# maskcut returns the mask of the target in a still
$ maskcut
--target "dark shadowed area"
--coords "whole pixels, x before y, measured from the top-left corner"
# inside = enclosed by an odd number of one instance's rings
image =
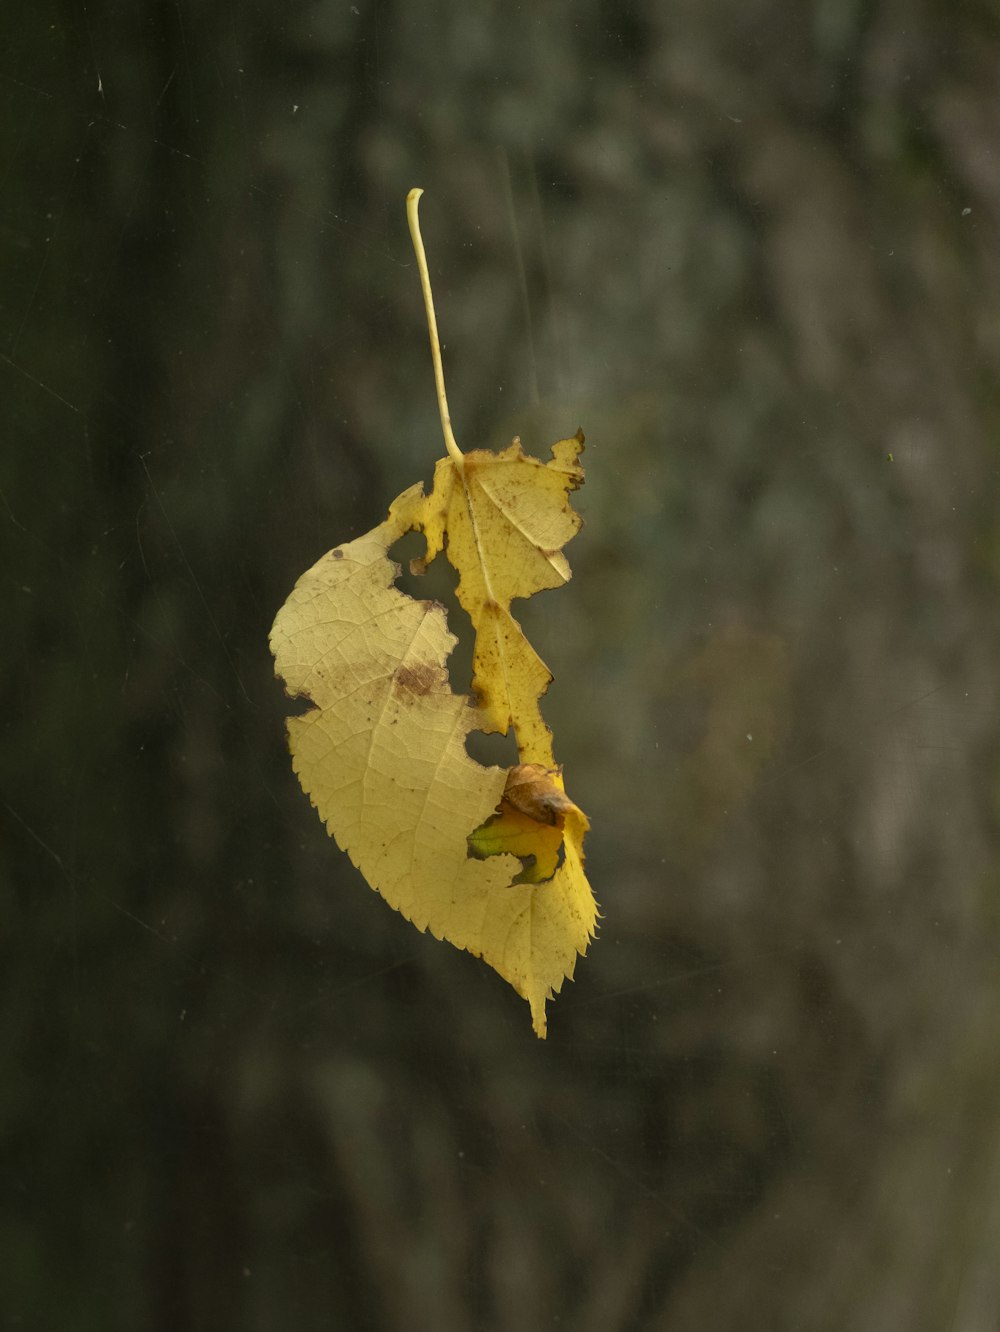
[[[1000,504],[1000,16],[992,0],[559,0],[543,4],[46,0],[2,6],[0,28],[0,568],[3,590],[0,747],[0,1178],[0,1321],[5,1329],[178,1332],[570,1328],[577,1332],[995,1332],[1000,1316]],[[587,866],[604,914],[599,937],[549,1011],[548,1042],[533,1038],[527,1005],[478,961],[416,931],[371,891],[324,830],[292,774],[267,630],[297,577],[326,551],[370,529],[443,452],[404,198],[418,184],[457,435],[464,449],[588,436],[571,584],[515,609],[556,679],[544,704],[571,794],[591,818]],[[468,643],[452,658],[456,688],[467,686]],[[447,600],[448,579],[400,580]]]

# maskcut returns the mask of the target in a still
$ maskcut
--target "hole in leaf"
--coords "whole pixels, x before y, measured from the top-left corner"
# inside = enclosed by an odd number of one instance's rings
[[[474,643],[474,632],[470,618],[459,603],[455,591],[459,577],[442,551],[421,575],[410,572],[410,560],[423,558],[426,551],[426,541],[421,533],[409,532],[393,545],[388,552],[390,558],[400,564],[401,572],[396,581],[398,589],[417,600],[433,600],[443,605],[446,611],[448,628],[459,640],[446,661],[452,691],[467,694],[471,691],[472,659]]]
[[[410,531],[390,548],[389,557],[401,565],[401,572],[396,581],[399,589],[415,599],[436,600],[445,607],[449,629],[459,640],[446,662],[453,692],[469,694],[471,690],[472,664],[475,636],[471,620],[458,601],[456,593],[458,576],[443,551],[421,575],[410,571],[410,562],[415,559],[423,559],[427,545],[422,534]],[[515,733],[512,727],[506,735],[473,731],[467,736],[466,749],[470,756],[484,767],[496,766],[508,769],[519,762]]]
[[[548,882],[555,874],[562,865],[565,857],[565,848],[564,843],[560,843],[556,858],[556,862],[551,874],[544,878],[538,874],[536,868],[535,857],[528,857],[522,860],[522,872],[512,880],[512,884],[533,883],[541,883]]]
[[[537,863],[537,857],[531,855],[520,857],[522,869],[511,881],[511,886],[525,884],[545,883],[550,881],[564,861],[564,844],[560,843],[556,856],[555,863],[550,873],[544,875],[539,869]]]
[[[286,696],[284,710],[285,716],[302,717],[315,710],[317,705],[306,693],[293,696]]]
[[[508,769],[518,763],[519,759],[514,730],[510,728],[506,735],[495,733],[487,734],[480,731],[471,731],[466,740],[466,749],[471,758],[485,767],[496,766]]]

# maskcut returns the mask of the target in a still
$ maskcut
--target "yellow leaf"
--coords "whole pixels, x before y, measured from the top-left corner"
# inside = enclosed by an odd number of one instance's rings
[[[564,584],[572,576],[562,547],[578,530],[582,521],[567,505],[567,492],[583,483],[583,472],[576,460],[583,445],[582,431],[576,437],[557,442],[547,465],[524,453],[519,439],[498,454],[482,450],[465,455],[460,465],[447,457],[437,464],[433,491],[422,524],[427,540],[427,563],[446,545],[447,557],[460,576],[456,594],[477,629],[472,681],[484,714],[484,730],[506,732],[513,722],[522,761],[553,766],[551,733],[541,718],[539,699],[553,677],[525,638],[510,612],[510,600]]]
[[[424,291],[447,456],[438,463],[430,496],[418,484],[399,495],[380,527],[324,556],[299,579],[270,631],[276,669],[290,695],[311,700],[313,709],[288,721],[293,767],[328,829],[375,890],[419,928],[483,958],[529,1002],[536,1034],[546,1035],[545,1002],[562,987],[595,931],[597,909],[582,867],[586,816],[566,797],[538,700],[552,678],[509,612],[512,599],[563,584],[571,575],[562,548],[581,525],[568,503],[568,492],[582,483],[582,434],[554,445],[548,464],[524,454],[518,440],[501,452],[460,453],[450,429],[429,282],[416,220],[416,191],[407,202]],[[399,568],[388,558],[389,547],[410,530],[423,530],[428,545],[419,572],[443,549],[459,574],[458,595],[476,630],[472,697],[452,691],[445,663],[456,641],[438,604],[413,599],[394,587]],[[471,730],[506,732],[513,725],[521,761],[510,770],[483,767],[469,756],[465,742]]]
[[[522,861],[523,869],[518,881],[536,883],[552,878],[558,868],[567,818],[576,818],[581,836],[589,825],[584,815],[567,797],[561,786],[561,774],[536,764],[523,764],[510,769],[502,798],[496,813],[468,837],[470,853],[480,859],[505,853],[515,855]]]

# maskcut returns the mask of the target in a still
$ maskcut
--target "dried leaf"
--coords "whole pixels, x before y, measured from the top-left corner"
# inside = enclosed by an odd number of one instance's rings
[[[380,527],[322,557],[298,582],[274,622],[270,638],[277,671],[290,695],[311,700],[313,709],[287,722],[294,769],[325,824],[373,888],[417,926],[485,960],[530,1003],[535,1032],[546,1035],[545,1003],[572,973],[595,930],[597,908],[583,870],[583,840],[588,820],[566,795],[538,701],[552,678],[510,613],[511,600],[565,583],[571,575],[562,548],[581,526],[567,495],[584,481],[578,460],[583,434],[555,444],[548,464],[524,454],[518,440],[500,453],[458,451],[448,420],[436,331],[412,192],[409,207],[427,306],[447,456],[438,463],[430,496],[417,484],[398,497]],[[455,643],[441,605],[413,599],[394,586],[399,569],[388,557],[389,547],[412,529],[424,532],[428,551],[413,567],[419,573],[444,549],[459,575],[457,594],[476,630],[472,697],[451,690],[446,661]],[[470,731],[505,732],[513,725],[521,761],[510,770],[479,765],[466,751]]]

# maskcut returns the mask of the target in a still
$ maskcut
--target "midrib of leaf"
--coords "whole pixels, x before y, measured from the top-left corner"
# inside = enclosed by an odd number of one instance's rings
[[[508,525],[521,536],[530,548],[543,555],[552,568],[557,572],[563,584],[568,581],[568,577],[556,563],[554,558],[555,554],[562,554],[561,550],[548,553],[543,552],[535,540],[516,519],[508,508],[507,509],[480,478],[479,484],[483,493]]]
[[[490,604],[497,607],[497,611],[511,618],[509,608],[502,606],[494,594],[489,574],[488,563],[484,551],[467,473],[464,466],[461,470],[462,488],[486,595],[483,609]],[[497,634],[498,655],[503,673],[503,684],[506,698],[508,723],[502,734],[506,734],[512,724],[517,737],[517,728],[512,708],[511,674],[502,634]],[[480,486],[484,494],[488,494],[480,481]],[[476,625],[477,639],[481,627]],[[492,496],[488,497],[499,510]]]

